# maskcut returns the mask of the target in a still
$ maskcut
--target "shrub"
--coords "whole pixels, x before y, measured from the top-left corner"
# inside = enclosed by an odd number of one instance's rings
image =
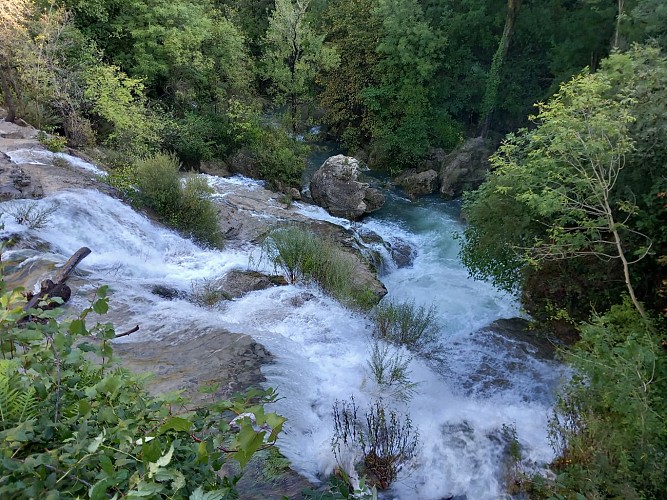
[[[55,153],[63,151],[67,143],[66,138],[56,134],[54,135],[48,135],[44,132],[40,131],[38,135],[38,140],[50,151]]]
[[[380,401],[372,404],[365,414],[363,421],[358,418],[358,408],[352,398],[351,402],[343,401],[336,401],[333,408],[334,428],[334,435],[332,439],[332,449],[336,458],[340,462],[345,449],[350,447],[359,449],[362,457],[361,468],[369,476],[369,480],[375,483],[382,489],[388,488],[405,465],[414,457],[419,443],[419,434],[414,428],[408,415],[401,416],[393,410],[387,410]]]
[[[370,373],[373,379],[383,391],[383,395],[388,395],[403,401],[411,399],[415,392],[418,383],[412,382],[410,378],[410,373],[409,366],[411,359],[409,356],[404,356],[398,351],[385,344],[382,344],[376,340],[372,344],[368,365]]]
[[[294,226],[289,226],[272,231],[265,240],[262,247],[262,255],[267,257],[277,271],[281,271],[290,283],[307,282],[315,282],[335,298],[346,304],[364,308],[368,300],[367,288],[355,284],[352,278],[355,274],[354,263],[342,250],[338,249],[336,243],[327,238],[323,238],[307,230]]]
[[[210,201],[209,196],[213,191],[203,177],[189,176],[182,185],[180,208],[176,218],[176,227],[187,233],[197,241],[217,247],[223,247],[223,236],[218,224],[218,208]]]
[[[136,162],[137,183],[141,193],[141,199],[144,205],[154,210],[168,221],[175,222],[181,203],[181,184],[179,172],[180,168],[180,163],[177,157],[172,154],[160,153]]]
[[[171,226],[182,231],[199,242],[218,247],[223,245],[223,237],[218,225],[218,212],[215,206],[207,197],[213,191],[203,178],[193,176],[189,177],[182,184],[179,172],[180,168],[180,163],[175,155],[162,153],[136,162],[137,183],[140,190],[139,199],[141,203],[157,212]]]
[[[268,181],[272,186],[282,190],[288,187],[295,187],[300,188],[302,181],[302,176],[306,166],[306,161],[309,150],[307,145],[291,137],[283,129],[267,128],[262,130],[262,138],[252,150],[257,160],[262,178]]]
[[[24,298],[18,291],[6,292],[2,283],[0,318],[0,438],[0,498],[139,498],[236,498],[234,489],[239,477],[224,477],[217,472],[228,459],[234,458],[244,467],[255,451],[273,445],[285,419],[273,413],[266,413],[262,404],[276,399],[272,391],[256,391],[204,407],[190,408],[180,399],[163,400],[150,397],[137,379],[127,371],[110,364],[113,353],[109,341],[116,336],[111,324],[98,324],[89,329],[85,318],[91,313],[104,314],[108,308],[105,286],[101,288],[91,306],[74,319],[56,322],[57,310],[30,309],[30,315],[38,321],[25,321]],[[103,364],[90,361],[89,352]]]
[[[415,352],[422,352],[437,339],[438,331],[435,321],[436,317],[435,305],[427,309],[423,306],[416,306],[413,301],[398,304],[390,301],[386,301],[377,305],[374,315],[374,335],[389,342],[402,345]]]
[[[6,204],[3,208],[4,212],[14,218],[18,224],[24,225],[31,229],[41,229],[47,226],[52,216],[58,209],[57,204],[50,204],[42,207],[35,201],[23,202],[25,203],[13,202]]]
[[[667,411],[664,396],[667,392],[667,356],[661,345],[665,332],[658,332],[658,324],[651,324],[643,319],[627,299],[624,304],[612,307],[606,315],[594,317],[591,322],[580,327],[581,341],[570,357],[578,373],[563,391],[554,416],[550,423],[552,445],[559,456],[553,466],[559,471],[558,481],[550,486],[556,493],[568,496],[578,492],[589,498],[662,498],[667,488],[667,440],[667,426],[664,417]]]

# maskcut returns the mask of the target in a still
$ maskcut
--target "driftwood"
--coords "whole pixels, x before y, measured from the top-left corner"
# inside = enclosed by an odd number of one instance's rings
[[[79,263],[92,252],[88,247],[82,247],[68,259],[64,266],[59,269],[53,280],[47,279],[40,283],[40,290],[37,294],[28,296],[28,301],[23,308],[24,312],[27,312],[38,305],[45,297],[52,298],[59,297],[66,303],[71,296],[71,289],[66,282]],[[133,328],[125,332],[116,335],[115,338],[125,337],[139,330],[139,324]],[[55,308],[58,304],[48,305],[44,309]],[[31,321],[27,317],[21,321]]]
[[[63,267],[59,269],[53,280],[48,279],[41,282],[40,291],[36,294],[29,298],[23,309],[26,312],[35,307],[47,296],[51,298],[60,297],[65,302],[71,297],[71,289],[66,285],[66,281],[79,263],[92,252],[88,247],[82,247],[74,254],[70,258]]]

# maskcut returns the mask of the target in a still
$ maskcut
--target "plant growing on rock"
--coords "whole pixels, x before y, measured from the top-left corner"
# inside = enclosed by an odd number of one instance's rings
[[[277,271],[281,271],[290,283],[309,282],[315,282],[335,298],[341,302],[363,308],[367,307],[369,299],[366,287],[356,284],[352,278],[355,274],[355,266],[350,257],[337,247],[336,243],[297,226],[290,226],[274,230],[266,238],[262,247],[262,257],[266,256]]]
[[[52,216],[58,209],[57,204],[49,204],[43,207],[38,203],[34,201],[29,201],[24,203],[20,202],[11,202],[4,206],[4,212],[14,218],[18,224],[26,226],[30,229],[41,229],[47,226]]]
[[[352,397],[351,401],[336,401],[333,407],[334,433],[332,440],[332,450],[337,460],[341,463],[347,449],[357,450],[361,456],[360,466],[370,481],[382,489],[387,489],[407,463],[415,456],[419,443],[419,433],[413,426],[409,415],[400,415],[394,410],[388,409],[379,401],[372,404],[366,412],[363,419],[358,419],[358,408]]]
[[[217,247],[221,247],[223,243],[223,237],[218,225],[218,213],[215,206],[208,197],[212,191],[204,179],[193,176],[186,178],[185,183],[181,182],[180,171],[181,164],[175,155],[161,153],[136,162],[136,182],[141,194],[137,196],[142,204],[154,210],[171,226],[184,232],[199,242]]]

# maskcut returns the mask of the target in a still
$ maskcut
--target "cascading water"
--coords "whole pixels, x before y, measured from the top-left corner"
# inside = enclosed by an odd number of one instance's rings
[[[368,372],[370,325],[367,317],[344,308],[312,286],[284,286],[251,293],[214,310],[204,310],[185,300],[164,300],[150,293],[149,285],[163,284],[188,294],[192,280],[220,277],[233,268],[247,268],[250,261],[257,263],[257,248],[223,251],[204,250],[172,232],[155,225],[120,202],[96,191],[63,192],[37,202],[41,206],[57,203],[58,213],[46,229],[27,230],[5,215],[5,233],[30,233],[51,245],[45,257],[60,264],[82,245],[94,251],[79,267],[91,282],[110,284],[117,291],[112,298],[118,329],[124,328],[123,314],[131,310],[141,318],[142,330],[125,341],[154,339],[166,342],[185,342],[213,324],[251,335],[274,354],[275,362],[263,368],[267,385],[276,388],[282,397],[275,409],[290,419],[278,444],[295,469],[314,481],[322,478],[336,466],[330,444],[333,431],[332,408],[334,401],[353,398],[362,409],[382,396]],[[429,361],[414,358],[410,365],[412,381],[419,382],[415,396],[407,403],[386,398],[384,403],[410,414],[422,442],[414,464],[404,470],[389,491],[387,497],[406,499],[438,499],[455,494],[472,500],[503,498],[502,471],[503,441],[498,437],[503,424],[514,425],[526,459],[540,465],[553,458],[546,436],[546,424],[551,402],[551,391],[561,374],[557,364],[535,358],[499,339],[492,331],[474,333],[498,318],[518,315],[516,301],[495,291],[488,283],[471,281],[457,259],[457,245],[451,234],[460,228],[455,206],[433,201],[416,204],[394,197],[384,211],[362,223],[358,229],[370,229],[390,242],[397,237],[417,249],[413,265],[399,269],[389,265],[383,279],[393,300],[413,300],[416,304],[436,307],[440,333],[439,354]],[[300,212],[319,218],[330,218],[321,210],[303,206]],[[235,185],[248,187],[248,182],[216,180],[229,190]],[[37,252],[21,250],[27,265]],[[182,325],[191,325],[184,335]]]

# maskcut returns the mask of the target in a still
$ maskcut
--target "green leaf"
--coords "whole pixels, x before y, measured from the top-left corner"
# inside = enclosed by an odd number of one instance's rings
[[[214,491],[204,492],[201,486],[200,486],[190,495],[189,500],[221,500],[224,498],[224,494],[218,491]]]
[[[78,336],[82,336],[86,334],[86,326],[84,321],[80,319],[75,319],[70,323],[69,328],[69,332],[73,335]]]
[[[92,441],[89,445],[87,449],[88,453],[95,453],[104,440],[105,435],[106,433],[104,429],[103,429],[101,433],[95,438]]]
[[[89,489],[89,496],[90,500],[100,500],[107,498],[106,492],[108,487],[113,482],[108,479],[110,478],[106,478],[100,481],[99,481]]]
[[[108,311],[109,306],[108,305],[108,301],[107,297],[102,299],[98,300],[93,304],[93,310],[98,314],[106,314]]]
[[[165,422],[158,430],[158,434],[162,434],[170,430],[174,430],[178,432],[189,432],[192,427],[192,423],[190,420],[180,417],[171,417],[165,421]]]
[[[142,444],[142,454],[145,462],[156,462],[160,458],[161,454],[161,444],[159,439],[155,439],[151,438]]]
[[[156,465],[159,467],[165,467],[171,462],[172,456],[174,452],[174,444],[172,443],[169,450],[160,458],[156,461]]]

